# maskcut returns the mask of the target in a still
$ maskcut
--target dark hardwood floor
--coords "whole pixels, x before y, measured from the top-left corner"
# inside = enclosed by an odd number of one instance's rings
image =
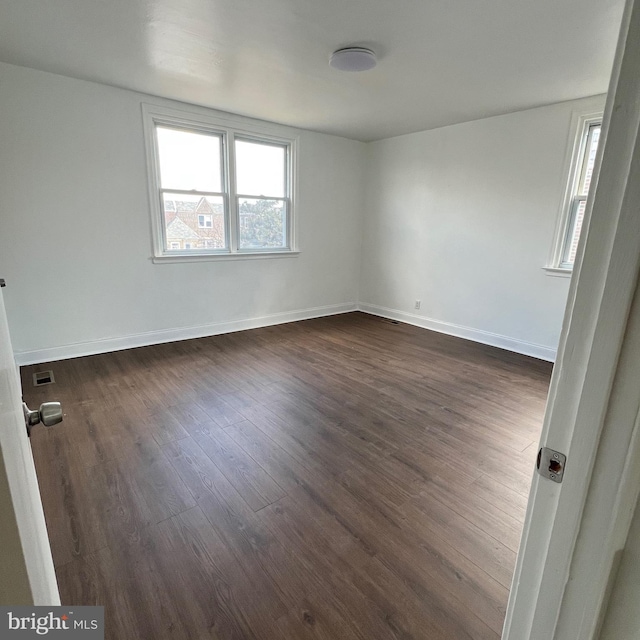
[[[31,406],[52,398],[62,400],[66,421],[52,429],[34,428],[32,444],[63,604],[104,604],[108,639],[241,639],[476,640],[499,639],[523,520],[551,369],[548,363],[363,314],[355,313],[274,327],[22,368],[25,398]],[[57,383],[34,389],[30,374],[52,367]]]

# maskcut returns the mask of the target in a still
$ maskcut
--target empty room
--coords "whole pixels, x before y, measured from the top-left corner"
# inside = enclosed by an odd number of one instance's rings
[[[640,342],[638,191],[640,99],[640,6],[633,0],[447,2],[192,0],[79,1],[0,0],[0,248],[2,363],[0,457],[0,636],[19,637],[44,621],[111,639],[541,640],[639,637],[640,615],[630,606],[640,585],[640,450],[637,346]]]

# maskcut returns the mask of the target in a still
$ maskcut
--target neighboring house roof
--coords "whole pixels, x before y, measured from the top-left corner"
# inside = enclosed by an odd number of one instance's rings
[[[221,204],[211,203],[203,196],[197,202],[191,201],[169,199],[165,199],[165,213],[175,212],[179,213],[184,212],[193,212],[213,214],[223,214],[223,208]]]
[[[197,201],[165,200],[165,220],[167,240],[206,239],[220,239],[224,234],[223,205],[209,202],[204,196]],[[198,217],[204,215],[211,217],[204,226],[200,226]]]
[[[166,232],[167,238],[184,239],[197,239],[200,235],[186,224],[177,216],[171,223],[167,224],[167,228]]]
[[[207,214],[222,213],[220,205],[215,205],[213,208],[210,203],[203,197],[197,204],[195,209],[197,213],[202,214]]]

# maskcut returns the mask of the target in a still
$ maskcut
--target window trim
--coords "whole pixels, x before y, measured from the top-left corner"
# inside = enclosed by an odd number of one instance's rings
[[[151,259],[154,263],[216,260],[294,257],[300,253],[297,247],[296,201],[297,189],[297,164],[299,137],[294,129],[271,123],[254,121],[247,118],[214,112],[202,108],[194,107],[188,111],[150,104],[142,103],[143,125],[147,167],[147,177],[151,226]],[[156,125],[192,130],[222,136],[222,167],[225,192],[222,196],[226,212],[225,229],[227,249],[203,249],[196,251],[165,250],[165,226],[162,222],[161,186],[157,142],[155,131]],[[280,249],[239,249],[239,218],[237,210],[237,195],[231,188],[235,183],[235,136],[241,139],[286,146],[288,162],[286,176],[288,191],[286,197],[287,223],[286,227],[288,247]]]
[[[570,277],[573,271],[573,266],[564,261],[572,219],[576,192],[582,170],[584,154],[586,150],[587,139],[590,127],[597,123],[602,124],[604,105],[604,97],[596,99],[600,109],[594,103],[589,108],[582,111],[576,111],[572,114],[569,139],[564,163],[566,180],[565,188],[558,214],[553,243],[547,264],[544,268],[549,276],[562,277]]]

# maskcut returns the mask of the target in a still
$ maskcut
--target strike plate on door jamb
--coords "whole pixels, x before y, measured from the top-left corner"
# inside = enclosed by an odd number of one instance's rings
[[[542,447],[538,454],[536,467],[539,474],[544,477],[558,483],[562,482],[566,461],[566,455],[546,447]]]

